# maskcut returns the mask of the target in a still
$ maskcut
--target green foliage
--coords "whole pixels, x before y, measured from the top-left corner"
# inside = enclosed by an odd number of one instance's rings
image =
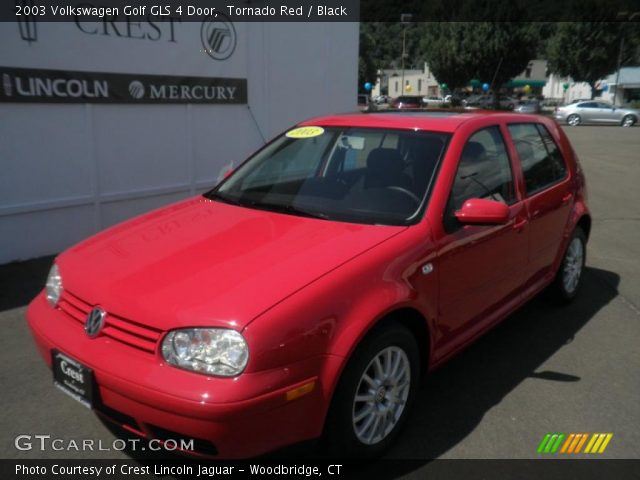
[[[366,29],[360,28],[360,51],[358,69],[358,91],[362,93],[368,93],[364,91],[364,83],[369,82],[375,84],[377,68],[372,56],[365,53],[370,51],[375,42],[374,37]]]
[[[618,54],[622,36],[625,32],[625,24],[610,22],[562,22],[557,25],[555,35],[548,41],[547,56],[550,70],[563,76],[571,76],[575,82],[587,82],[592,86],[600,79],[615,71],[618,63]]]
[[[421,51],[438,81],[447,83],[452,88],[462,87],[468,84],[471,79],[475,79],[498,86],[522,72],[530,60],[535,57],[538,40],[536,36],[537,30],[527,23],[507,22],[443,22],[424,24],[421,46]]]

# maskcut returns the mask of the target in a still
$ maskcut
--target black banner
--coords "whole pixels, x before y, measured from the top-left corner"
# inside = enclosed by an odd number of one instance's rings
[[[111,22],[117,21],[136,22],[146,21],[199,22],[210,20],[222,15],[234,22],[354,22],[358,21],[375,22],[399,22],[402,14],[412,14],[412,22],[463,21],[517,21],[521,22],[542,21],[550,22],[565,21],[640,21],[640,0],[594,0],[586,1],[530,0],[406,0],[402,2],[390,0],[256,0],[237,2],[213,2],[209,0],[164,0],[160,2],[149,0],[98,0],[15,0],[0,3],[0,21],[39,22],[53,21],[58,22],[92,21]]]
[[[247,104],[247,79],[124,74],[0,67],[0,102],[39,103],[102,103],[159,104]]]
[[[3,480],[19,479],[58,480],[89,480],[93,479],[114,480],[119,479],[136,480],[225,478],[231,480],[274,478],[307,480],[320,478],[338,480],[393,480],[402,478],[413,479],[462,480],[542,480],[565,480],[569,479],[592,480],[612,479],[619,480],[637,479],[640,474],[640,460],[428,460],[386,460],[360,461],[354,460],[298,458],[294,460],[257,459],[244,461],[223,461],[199,462],[188,459],[165,458],[153,461],[135,460],[0,460],[0,475]]]

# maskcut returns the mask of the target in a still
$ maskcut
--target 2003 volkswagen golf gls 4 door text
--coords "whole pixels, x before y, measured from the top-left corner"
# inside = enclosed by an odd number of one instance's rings
[[[146,438],[194,438],[195,452],[221,458],[254,456],[302,440],[323,437],[332,451],[351,456],[377,455],[393,442],[410,413],[421,375],[444,362],[548,285],[560,299],[571,300],[579,288],[591,222],[585,199],[585,179],[566,136],[553,120],[535,116],[501,113],[391,113],[330,116],[306,121],[271,141],[208,193],[144,215],[107,230],[61,253],[52,268],[44,291],[28,306],[27,319],[42,357],[53,368],[55,384],[99,414]]]

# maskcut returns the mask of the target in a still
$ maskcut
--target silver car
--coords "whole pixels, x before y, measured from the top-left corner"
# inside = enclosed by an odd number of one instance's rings
[[[571,126],[576,126],[582,124],[608,124],[613,125],[617,124],[626,127],[630,127],[634,125],[640,117],[640,111],[636,109],[617,107],[607,103],[592,100],[579,102],[557,108],[554,115],[557,120],[561,122],[565,122]]]
[[[520,103],[515,109],[516,112],[521,113],[536,114],[541,113],[542,109],[539,101],[535,100],[528,100]]]

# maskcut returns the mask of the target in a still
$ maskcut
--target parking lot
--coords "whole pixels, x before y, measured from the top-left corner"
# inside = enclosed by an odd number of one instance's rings
[[[603,458],[640,458],[640,433],[637,427],[640,416],[640,348],[640,140],[640,128],[592,127],[566,128],[586,172],[594,221],[589,246],[583,290],[573,305],[559,308],[544,298],[537,298],[444,367],[430,375],[422,385],[417,407],[405,431],[388,456],[398,458],[427,459],[438,458],[537,458],[536,448],[547,432],[610,432],[614,434]],[[0,267],[0,323],[4,329],[0,341],[0,381],[2,385],[0,427],[0,458],[78,458],[74,452],[39,451],[21,452],[14,447],[14,438],[20,434],[44,434],[67,439],[92,438],[110,444],[114,437],[92,413],[51,386],[51,375],[34,348],[24,320],[26,304],[44,283],[50,258],[22,264]],[[124,452],[83,452],[86,458],[122,458]]]

